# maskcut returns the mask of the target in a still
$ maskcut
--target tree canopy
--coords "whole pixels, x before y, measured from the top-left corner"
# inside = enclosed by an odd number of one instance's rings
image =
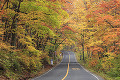
[[[15,80],[21,78],[26,78],[27,74],[29,75],[33,73],[41,71],[41,70],[46,64],[50,65],[50,60],[53,59],[55,64],[60,58],[60,54],[62,50],[72,50],[76,52],[79,57],[79,59],[86,63],[86,66],[98,72],[102,72],[115,79],[118,80],[120,79],[120,61],[119,63],[120,55],[119,53],[120,51],[120,1],[118,0],[1,0],[0,3],[0,73],[1,75],[6,77],[6,78]]]

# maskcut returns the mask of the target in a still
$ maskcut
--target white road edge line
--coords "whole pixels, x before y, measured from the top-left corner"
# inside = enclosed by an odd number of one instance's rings
[[[91,74],[93,76],[98,80],[99,80],[98,77],[93,74],[87,70],[82,66],[79,64],[76,58],[75,54],[74,52],[75,59],[78,64],[87,72]]]
[[[33,79],[30,80],[34,80],[43,76],[51,71],[59,65],[60,65],[64,58],[64,54],[63,57],[60,63],[58,64],[54,67],[43,74]]]

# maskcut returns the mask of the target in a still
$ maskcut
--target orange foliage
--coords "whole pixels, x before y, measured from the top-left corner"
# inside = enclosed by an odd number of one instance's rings
[[[94,51],[101,52],[99,51],[103,52],[104,50],[104,49],[100,47],[97,47],[93,48],[93,52]]]
[[[58,0],[46,0],[49,1],[51,1],[54,2]]]
[[[90,61],[89,62],[89,67],[95,67],[97,65],[98,61],[96,60],[92,60]]]
[[[75,32],[73,29],[66,25],[66,26],[63,27],[62,30],[66,30],[64,29],[71,30],[73,32]]]

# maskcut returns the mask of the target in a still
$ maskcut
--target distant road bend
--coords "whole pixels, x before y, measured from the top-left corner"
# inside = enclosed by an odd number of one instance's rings
[[[65,51],[63,55],[63,58],[61,63],[54,68],[42,75],[38,77],[31,79],[34,80],[105,80],[100,77],[96,75],[91,73],[82,67],[76,60],[74,52],[69,51]]]

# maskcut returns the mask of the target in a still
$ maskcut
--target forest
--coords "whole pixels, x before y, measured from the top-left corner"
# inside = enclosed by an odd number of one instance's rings
[[[27,79],[33,77],[37,74],[42,71],[42,68],[52,64],[50,62],[52,58],[55,66],[62,58],[61,55],[63,50],[74,51],[76,54],[78,62],[87,68],[93,71],[101,76],[106,80],[120,80],[120,0],[0,0],[0,79],[18,80]]]

